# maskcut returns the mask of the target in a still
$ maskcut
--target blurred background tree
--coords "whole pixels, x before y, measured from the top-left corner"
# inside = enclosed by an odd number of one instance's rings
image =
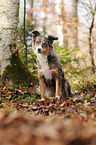
[[[91,2],[91,0],[88,2],[87,3],[82,1],[82,0],[81,1],[81,5],[84,7],[82,8],[86,8],[86,11],[87,15],[85,15],[86,22],[85,25],[87,28],[89,32],[88,31],[88,36],[89,44],[88,42],[89,46],[89,51],[91,62],[92,70],[94,74],[95,72],[95,60],[94,51],[94,47],[96,47],[95,43],[96,41],[96,36],[95,36],[93,31],[94,31],[96,27],[95,23],[96,24],[95,20],[96,18],[96,1],[92,0]]]

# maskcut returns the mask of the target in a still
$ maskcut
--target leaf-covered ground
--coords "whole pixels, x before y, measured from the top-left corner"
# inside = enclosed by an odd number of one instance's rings
[[[35,88],[38,86],[32,87],[34,86],[27,87],[19,85],[20,86],[13,86],[15,85],[7,86],[1,86],[0,89],[0,124],[0,145],[82,145],[80,144],[89,145],[96,145],[96,84],[93,82],[87,81],[82,84],[78,90],[72,97],[64,99],[53,98],[51,97],[48,99],[40,99],[39,95],[35,93]]]
[[[16,112],[12,113],[6,111],[0,113],[0,145],[95,145],[96,143],[96,117],[91,123],[91,121],[87,123],[79,119],[78,116],[74,115],[69,118],[65,118],[62,116],[61,118],[56,116],[48,116],[50,117],[42,116],[36,116],[32,114],[30,115],[26,114],[26,113],[22,115],[23,114],[17,114]]]

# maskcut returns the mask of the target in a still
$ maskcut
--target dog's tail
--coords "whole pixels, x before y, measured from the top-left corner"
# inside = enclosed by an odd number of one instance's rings
[[[72,97],[71,88],[71,86],[67,78],[65,78],[65,79],[64,83],[65,81],[64,85],[65,89],[66,97]]]
[[[61,86],[61,98],[71,97],[72,95],[71,90],[71,86],[67,78],[64,77],[64,72],[62,70],[61,73],[62,71],[60,79],[61,78],[60,80]]]

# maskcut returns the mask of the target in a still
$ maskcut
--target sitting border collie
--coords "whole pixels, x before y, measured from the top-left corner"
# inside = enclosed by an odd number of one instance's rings
[[[51,36],[43,36],[37,31],[32,31],[32,44],[33,50],[37,57],[38,71],[38,75],[40,87],[41,98],[50,97],[56,96],[56,97],[60,98],[69,97],[71,94],[71,87],[68,80],[64,77],[64,73],[63,68],[59,61],[59,58],[54,49],[52,44],[54,40],[58,40],[58,38],[50,35]]]

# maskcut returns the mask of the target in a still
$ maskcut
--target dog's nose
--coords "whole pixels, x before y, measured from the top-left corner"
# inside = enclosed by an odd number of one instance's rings
[[[41,53],[42,51],[42,49],[40,48],[38,48],[38,53]]]

